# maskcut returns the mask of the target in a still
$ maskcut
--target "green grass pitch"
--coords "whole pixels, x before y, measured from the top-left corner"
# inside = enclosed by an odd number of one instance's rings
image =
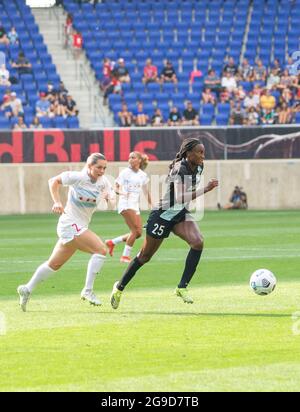
[[[0,217],[0,318],[1,322],[0,349],[1,358],[0,391],[252,391],[300,391],[300,211],[279,211],[275,212],[207,212],[200,225],[206,241],[204,256],[190,288],[195,301],[194,305],[186,305],[172,294],[181,275],[188,248],[184,242],[173,236],[168,239],[151,262],[140,271],[125,291],[119,310],[115,311],[110,307],[109,298],[113,282],[119,278],[124,268],[119,262],[122,245],[118,248],[114,258],[109,257],[103,271],[96,281],[96,290],[104,305],[97,309],[79,300],[89,256],[79,253],[59,272],[36,290],[29,304],[27,313],[22,313],[18,306],[16,287],[27,280],[38,265],[47,259],[56,239],[56,216],[20,216]],[[274,271],[278,281],[277,289],[268,297],[257,297],[248,287],[250,274],[262,266]],[[91,228],[104,238],[115,236],[125,231],[124,222],[114,213],[95,214]],[[142,242],[137,241],[136,250]]]

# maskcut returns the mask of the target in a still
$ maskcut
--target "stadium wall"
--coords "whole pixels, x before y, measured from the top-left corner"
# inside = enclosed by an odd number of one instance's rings
[[[207,160],[205,164],[204,182],[208,182],[210,178],[217,177],[220,181],[220,189],[205,195],[205,209],[215,209],[218,202],[222,204],[227,203],[231,193],[235,185],[241,185],[248,195],[249,209],[300,209],[300,194],[299,190],[300,172],[300,159],[292,159],[266,160],[233,160],[221,161]],[[0,189],[1,193],[0,208],[0,214],[50,213],[52,203],[48,188],[48,179],[66,170],[79,170],[83,167],[83,163],[44,163],[42,164],[0,164]],[[153,197],[156,201],[163,189],[164,177],[168,170],[169,162],[163,161],[159,162],[151,161],[146,172],[151,176],[151,185]],[[109,162],[107,173],[112,182],[122,167],[126,167],[127,162]]]
[[[206,159],[210,160],[267,159],[300,158],[300,128],[296,126],[246,127],[215,127],[155,128],[122,128],[99,130],[75,130],[43,129],[19,131],[0,131],[0,163],[31,163],[80,162],[85,161],[91,152],[103,152],[109,161],[127,161],[130,152],[134,150],[147,153],[150,159],[162,161],[174,158],[183,139],[187,137],[196,137],[204,143],[206,150]]]

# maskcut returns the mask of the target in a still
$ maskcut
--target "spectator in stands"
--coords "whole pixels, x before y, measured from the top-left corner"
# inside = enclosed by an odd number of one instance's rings
[[[68,13],[66,19],[64,27],[65,39],[65,47],[67,47],[70,45],[70,41],[73,30],[73,15],[70,13]]]
[[[260,100],[260,104],[262,109],[266,111],[267,110],[272,110],[275,108],[276,104],[276,100],[274,96],[272,95],[271,94],[270,90],[266,89],[265,89],[262,94]]]
[[[7,118],[11,117],[11,110],[10,106],[11,96],[11,92],[8,88],[5,92],[5,93],[3,96],[0,108],[0,110],[4,112],[4,113]]]
[[[264,90],[259,84],[255,84],[253,90],[253,94],[255,97],[258,96],[260,102],[260,100],[261,96]]]
[[[70,117],[74,116],[78,116],[79,112],[76,105],[76,102],[75,102],[70,94],[67,95],[67,96],[65,108],[65,113]],[[64,115],[63,113],[62,115]]]
[[[149,116],[145,113],[142,102],[138,102],[137,105],[137,109],[134,114],[134,120],[135,126],[140,127],[147,126],[149,120]]]
[[[152,60],[150,58],[146,60],[146,64],[143,71],[143,77],[142,82],[145,84],[147,84],[151,82],[157,82],[159,81],[158,76],[158,71],[156,66],[152,64]]]
[[[235,106],[233,106],[231,113],[230,121],[230,125],[244,125],[247,118],[247,115],[245,109],[242,108],[242,106],[241,102],[237,102]]]
[[[215,104],[216,102],[216,96],[212,93],[211,89],[206,87],[202,93],[202,100],[201,100],[203,104]]]
[[[8,37],[10,44],[14,45],[19,44],[19,37],[17,32],[16,31],[15,27],[12,27],[9,33],[8,32]]]
[[[128,106],[124,103],[122,105],[122,109],[118,114],[118,118],[120,119],[120,123],[122,127],[131,127],[133,123],[134,118],[133,117],[133,113],[128,110]]]
[[[45,92],[40,92],[40,97],[38,101],[36,103],[36,116],[39,117],[45,117],[49,115],[49,110],[51,105],[47,97]]]
[[[171,109],[169,116],[168,123],[169,126],[177,126],[181,125],[182,118],[180,113],[177,107],[173,106]]]
[[[248,96],[246,96],[243,103],[244,107],[247,110],[251,110],[249,109],[254,108],[255,110],[259,107],[260,103],[260,96],[256,94],[255,96],[253,91],[248,92]]]
[[[11,84],[9,80],[10,74],[9,76],[9,72],[6,67],[5,64],[2,64],[0,67],[0,86],[10,86]]]
[[[52,101],[56,98],[57,92],[54,88],[53,84],[50,82],[48,82],[47,85],[46,96],[49,101]]]
[[[275,72],[276,71],[277,76],[281,76],[282,72],[281,64],[280,63],[279,59],[275,59],[272,65],[271,69],[274,70],[274,74]]]
[[[274,110],[270,108],[268,108],[262,112],[261,119],[261,123],[265,125],[271,125],[275,123],[276,119],[276,114]]]
[[[125,65],[125,62],[123,58],[119,58],[118,60],[118,64],[115,67],[113,71],[113,75],[122,83],[130,83],[131,79],[130,78],[129,72]]]
[[[235,77],[230,73],[232,72],[225,72],[223,77],[222,80],[222,87],[226,89],[230,94],[234,93],[237,88],[237,83]]]
[[[246,121],[247,125],[254,126],[259,124],[260,118],[258,113],[255,108],[255,107],[251,106],[247,112],[247,114]]]
[[[225,75],[229,72],[233,77],[237,75],[238,73],[238,69],[237,65],[236,65],[233,57],[229,57],[228,61],[223,70],[223,74]]]
[[[14,124],[12,128],[14,129],[12,130],[21,130],[26,129],[28,128],[24,121],[24,116],[19,114],[17,123]]]
[[[199,125],[199,117],[197,112],[193,107],[192,102],[188,101],[187,104],[186,108],[183,112],[183,119],[182,124],[185,126],[195,126]]]
[[[9,45],[10,43],[9,39],[8,39],[6,31],[1,22],[0,23],[0,44],[2,44]]]
[[[29,127],[31,129],[42,129],[43,127],[43,126],[40,122],[39,118],[36,115],[33,119],[33,120]]]
[[[216,74],[215,70],[211,69],[210,71],[209,69],[208,75],[204,80],[204,85],[205,87],[210,89],[212,92],[216,92],[218,95],[221,90],[221,80]]]
[[[103,98],[103,104],[106,105],[107,105],[107,100],[109,95],[112,94],[122,94],[122,88],[121,83],[119,79],[113,75],[112,76],[110,83],[105,90]]]
[[[111,81],[111,79],[113,67],[112,63],[110,59],[106,57],[103,61],[102,74],[102,78],[100,82],[100,89],[104,92],[109,85]]]
[[[263,64],[263,63],[261,59],[257,59],[256,62],[256,64],[254,68],[254,76],[255,80],[260,81],[261,81],[265,82],[267,77],[267,72],[266,68]]]
[[[53,118],[59,116],[67,117],[67,110],[66,105],[62,104],[61,103],[59,99],[55,99],[51,104],[48,110],[48,117]]]
[[[162,126],[164,125],[164,121],[163,116],[160,109],[158,108],[156,108],[153,115],[151,119],[151,125],[154,126]]]
[[[199,69],[196,68],[192,70],[189,77],[189,82],[191,86],[194,82],[195,78],[200,78],[204,75],[203,74]]]
[[[253,82],[254,80],[254,70],[252,66],[249,63],[248,59],[244,58],[242,63],[239,68],[239,76],[240,80],[248,82]]]
[[[271,90],[271,89],[276,90],[280,82],[280,77],[276,68],[273,68],[270,73],[267,80],[267,88]]]
[[[283,90],[281,95],[280,100],[281,103],[285,103],[289,106],[291,106],[294,98],[293,93],[291,89],[287,87]]]
[[[220,95],[219,99],[220,103],[230,103],[231,94],[229,92],[226,88],[222,88],[220,91]]]
[[[68,88],[67,90],[63,82],[61,81],[60,80],[58,91],[59,93],[63,93],[67,94],[68,92]]]
[[[294,87],[295,81],[295,76],[291,76],[288,70],[286,68],[283,72],[282,77],[281,75],[279,83],[277,86],[278,90],[282,91],[287,88],[290,87]]]
[[[241,86],[238,86],[236,90],[234,92],[234,96],[235,100],[245,101],[243,100],[245,99],[247,94],[246,93],[243,87],[243,86],[239,85]]]
[[[281,124],[288,124],[292,123],[293,116],[292,111],[288,106],[286,103],[282,103],[278,110],[277,117],[278,115],[278,123]]]
[[[11,116],[14,117],[18,117],[19,115],[23,115],[24,113],[22,102],[20,98],[17,98],[17,96],[16,92],[12,92],[10,96],[11,96],[11,98],[9,104],[9,105],[11,109]]]
[[[170,61],[166,61],[165,66],[162,71],[160,77],[162,85],[165,82],[172,82],[175,84],[179,83],[178,82],[177,76],[173,66],[171,62]]]
[[[294,75],[294,69],[295,63],[292,57],[289,57],[287,63],[285,67],[285,69],[287,69],[290,75]]]
[[[17,68],[20,75],[25,74],[31,74],[32,72],[32,67],[31,63],[27,60],[23,52],[19,52],[18,57],[16,61],[11,63],[11,65],[13,68]]]
[[[77,59],[79,58],[82,51],[83,43],[83,37],[81,33],[74,30],[72,36],[73,41],[72,42],[73,54],[76,60]]]

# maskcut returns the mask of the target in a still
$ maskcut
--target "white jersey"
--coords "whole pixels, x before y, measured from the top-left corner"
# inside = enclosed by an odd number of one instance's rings
[[[79,172],[70,171],[68,172],[64,172],[60,175],[63,186],[69,186],[68,200],[65,209],[65,213],[60,218],[60,222],[64,224],[64,221],[73,222],[79,227],[83,228],[87,228],[89,224],[93,214],[96,210],[99,203],[106,195],[113,200],[114,194],[113,189],[109,181],[105,176],[102,176],[96,180],[98,181],[92,182],[86,170]]]
[[[140,196],[142,189],[149,181],[149,179],[146,173],[140,169],[136,172],[128,167],[122,171],[115,182],[121,186],[121,193],[119,203],[128,203],[132,205],[138,205],[139,203]]]

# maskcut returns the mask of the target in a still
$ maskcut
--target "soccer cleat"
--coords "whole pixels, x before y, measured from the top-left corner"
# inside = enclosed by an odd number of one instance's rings
[[[106,240],[105,243],[109,250],[110,257],[111,256],[113,256],[113,253],[115,245],[112,240]]]
[[[110,300],[112,308],[115,309],[117,309],[120,303],[121,298],[122,294],[122,290],[121,292],[117,287],[117,286],[119,282],[118,281],[114,284]]]
[[[30,293],[26,286],[24,285],[20,285],[17,289],[17,291],[20,297],[20,301],[19,304],[23,312],[26,312],[26,306],[30,298]]]
[[[120,261],[122,263],[129,263],[131,262],[131,258],[127,256],[121,256]]]
[[[184,303],[193,304],[193,300],[191,296],[189,296],[188,291],[186,288],[178,288],[178,286],[175,290],[175,295],[181,298],[183,298],[182,299]]]
[[[92,305],[97,306],[101,306],[102,304],[100,300],[97,297],[93,291],[94,290],[83,290],[81,294],[81,300],[86,301],[87,301]]]

